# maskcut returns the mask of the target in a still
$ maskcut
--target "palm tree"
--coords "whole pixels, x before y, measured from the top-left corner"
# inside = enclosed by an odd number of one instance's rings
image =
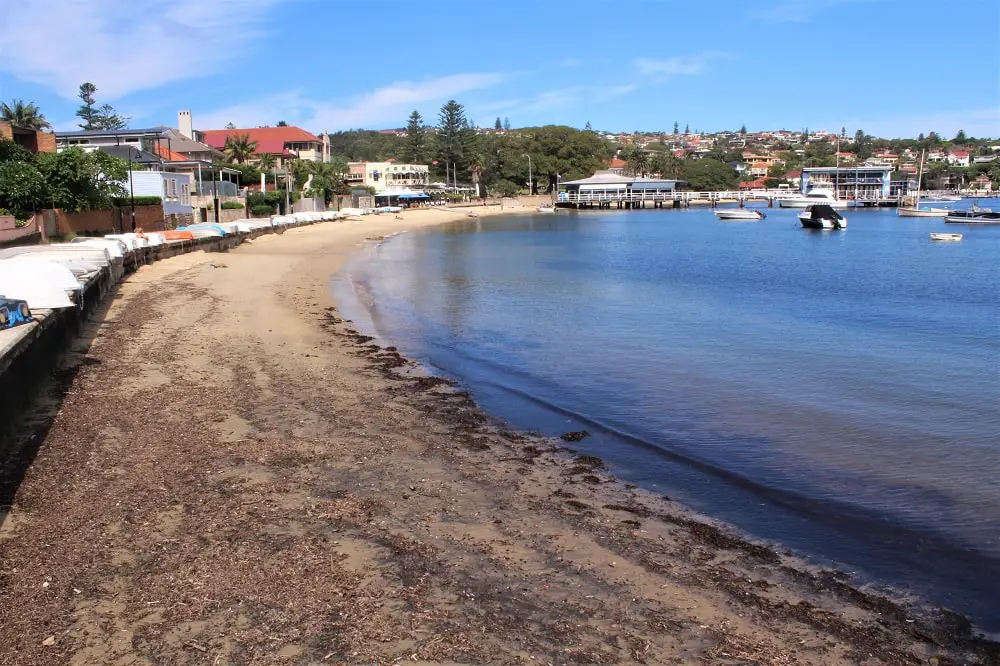
[[[46,120],[38,107],[33,103],[27,103],[19,99],[14,99],[9,105],[6,103],[0,103],[0,116],[4,120],[9,122],[13,125],[25,128],[37,130],[51,127],[50,123]]]
[[[276,158],[273,154],[267,153],[262,153],[259,157],[259,161],[257,166],[259,170],[264,171],[272,170],[276,165]]]
[[[257,142],[250,140],[249,134],[235,134],[227,136],[224,146],[224,151],[230,161],[242,164],[252,157],[257,147]]]

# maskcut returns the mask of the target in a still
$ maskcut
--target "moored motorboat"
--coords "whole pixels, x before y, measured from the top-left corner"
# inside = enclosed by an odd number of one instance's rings
[[[550,204],[543,204],[538,206],[538,212],[545,214],[550,214],[555,212],[555,207]]]
[[[973,205],[969,210],[963,210],[949,211],[948,215],[944,218],[946,223],[961,224],[1000,224],[1000,212],[995,212],[987,208],[983,208]]]
[[[737,220],[752,221],[765,219],[766,215],[762,211],[747,209],[716,209],[715,214],[719,220]]]
[[[832,190],[815,188],[804,195],[787,197],[777,199],[779,207],[788,208],[807,208],[816,204],[824,204],[836,209],[846,209],[848,205],[847,201],[836,198]]]
[[[931,241],[954,242],[961,241],[963,237],[963,234],[954,233],[930,233],[929,237]]]
[[[836,229],[845,229],[847,225],[847,220],[830,206],[825,204],[816,204],[801,213],[798,217],[802,227],[809,229],[831,230]]]

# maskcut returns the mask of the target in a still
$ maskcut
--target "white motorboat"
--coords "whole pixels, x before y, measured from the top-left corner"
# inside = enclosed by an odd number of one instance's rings
[[[957,242],[962,240],[963,236],[962,234],[954,233],[930,233],[929,236],[930,240],[934,241],[951,242]]]
[[[923,209],[916,207],[901,207],[897,209],[897,216],[902,217],[941,218],[947,216],[950,211],[946,209],[934,208],[927,208]]]
[[[846,229],[847,224],[847,220],[830,206],[826,204],[816,204],[801,213],[798,217],[802,227],[809,229],[834,230],[835,229]]]
[[[538,207],[538,212],[545,214],[550,214],[555,212],[555,207],[550,204],[543,204]]]
[[[962,197],[957,195],[937,195],[924,199],[924,203],[950,203],[962,201]]]
[[[715,212],[716,217],[721,220],[736,220],[753,221],[765,219],[766,215],[762,211],[747,209],[717,209]]]
[[[840,200],[836,198],[832,190],[822,189],[811,189],[806,195],[778,198],[779,207],[788,208],[798,208],[802,209],[807,208],[816,204],[823,204],[838,209],[846,209],[848,204],[846,200]]]

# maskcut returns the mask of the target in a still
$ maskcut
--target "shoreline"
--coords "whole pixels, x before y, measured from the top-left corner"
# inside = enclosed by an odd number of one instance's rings
[[[366,238],[461,220],[469,209],[416,209],[396,218],[371,217],[290,230],[220,255],[187,255],[142,268],[122,285],[71,366],[27,421],[40,449],[0,529],[0,608],[7,618],[0,633],[9,649],[0,663],[205,663],[242,663],[285,656],[287,663],[543,663],[685,663],[741,659],[771,664],[926,663],[991,663],[1000,647],[972,636],[967,621],[946,613],[925,619],[884,598],[855,589],[837,573],[802,570],[796,562],[610,476],[599,459],[574,454],[567,444],[505,430],[446,380],[410,372],[417,364],[350,328],[335,311],[327,281]]]

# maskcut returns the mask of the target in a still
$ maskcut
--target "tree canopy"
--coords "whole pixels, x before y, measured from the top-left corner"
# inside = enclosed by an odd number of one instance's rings
[[[26,102],[20,99],[14,99],[9,103],[0,103],[0,118],[16,126],[38,130],[52,127],[46,119],[37,106],[32,102]]]
[[[84,130],[117,130],[124,129],[127,125],[128,119],[118,114],[112,106],[106,103],[97,108],[95,95],[98,89],[93,83],[87,82],[80,85],[78,95],[82,102],[76,113],[82,122],[78,125]]]

